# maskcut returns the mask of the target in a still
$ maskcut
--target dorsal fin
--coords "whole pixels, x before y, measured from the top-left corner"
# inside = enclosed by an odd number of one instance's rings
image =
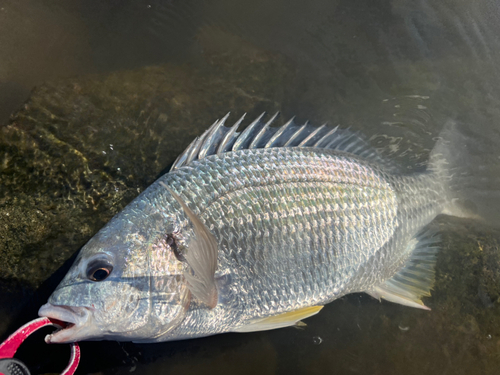
[[[201,136],[196,138],[177,159],[172,166],[171,171],[189,164],[193,161],[202,159],[207,156],[217,154],[246,149],[280,147],[311,147],[325,149],[330,149],[347,152],[377,163],[391,170],[397,168],[381,157],[375,149],[371,146],[358,134],[348,129],[330,128],[325,124],[319,127],[314,126],[307,122],[303,124],[296,124],[293,118],[281,127],[270,127],[280,113],[276,113],[266,123],[263,119],[266,113],[262,114],[240,133],[236,131],[246,115],[244,115],[231,127],[224,126],[229,114],[218,120]]]

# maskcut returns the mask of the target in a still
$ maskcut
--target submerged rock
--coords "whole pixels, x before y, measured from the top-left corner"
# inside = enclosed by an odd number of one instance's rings
[[[279,103],[284,102],[284,82],[289,82],[295,73],[294,69],[278,56],[259,50],[221,32],[216,44],[205,42],[203,61],[184,65],[169,64],[107,74],[87,76],[47,83],[33,89],[30,99],[0,130],[0,258],[1,270],[0,295],[19,293],[19,288],[29,295],[114,215],[164,172],[187,145],[210,126],[212,122],[229,111],[248,112],[250,117],[264,111],[274,112],[281,109]]]
[[[316,97],[293,92],[300,89],[295,68],[281,57],[255,48],[237,38],[212,30],[218,37],[199,42],[204,48],[204,62],[181,65],[172,64],[46,83],[34,89],[29,100],[0,131],[0,317],[0,334],[7,334],[13,319],[28,303],[42,283],[48,278],[110,219],[168,168],[182,150],[217,118],[232,110],[240,114],[246,110],[251,117],[265,110],[272,112],[306,97],[303,108],[313,108]],[[188,369],[207,370],[203,359],[217,357],[223,364],[226,347],[250,361],[253,356],[246,348],[263,347],[272,351],[272,366],[264,369],[279,368],[282,373],[324,374],[327,368],[339,373],[402,374],[442,373],[469,374],[478,372],[496,374],[500,364],[500,232],[473,221],[442,216],[434,223],[441,226],[443,249],[439,252],[435,287],[431,297],[424,302],[433,309],[429,313],[385,302],[381,304],[365,295],[349,296],[325,307],[321,314],[307,322],[308,326],[304,331],[292,330],[250,334],[242,340],[240,335],[205,339],[205,356],[197,356],[197,343],[189,353],[189,360],[199,357]],[[161,365],[161,371],[186,367],[186,355],[172,349],[190,347],[187,342],[149,346],[149,355],[168,356]],[[95,349],[102,366],[119,366],[121,359],[109,362],[108,351]],[[30,313],[34,315],[44,299],[34,301]],[[312,338],[317,336],[323,339],[321,346],[314,345]],[[291,358],[290,354],[299,347],[302,354]],[[139,370],[147,368],[147,358],[138,366]]]

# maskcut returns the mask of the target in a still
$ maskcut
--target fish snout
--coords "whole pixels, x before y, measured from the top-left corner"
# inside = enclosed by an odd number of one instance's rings
[[[57,320],[66,323],[66,327],[56,331],[52,334],[46,336],[45,341],[48,343],[67,343],[81,340],[91,336],[92,324],[91,325],[92,313],[89,308],[85,307],[55,305],[47,303],[39,308],[39,316]]]

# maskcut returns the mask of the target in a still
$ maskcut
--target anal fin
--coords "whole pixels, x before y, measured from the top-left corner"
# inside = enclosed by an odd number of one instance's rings
[[[324,306],[311,306],[273,316],[268,318],[258,319],[251,323],[233,330],[233,332],[252,332],[270,330],[291,326],[297,325],[301,324],[300,320],[310,317],[318,313]]]
[[[428,310],[431,310],[420,300],[424,297],[430,296],[430,292],[433,287],[435,279],[434,267],[440,239],[436,232],[431,230],[427,230],[413,237],[408,244],[411,255],[405,265],[391,278],[365,292],[378,300],[382,298],[388,301],[412,307]]]

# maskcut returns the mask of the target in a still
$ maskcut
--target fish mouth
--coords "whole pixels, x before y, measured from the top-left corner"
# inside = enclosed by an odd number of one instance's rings
[[[66,323],[64,327],[45,337],[45,341],[48,343],[68,343],[83,340],[93,336],[93,324],[91,324],[92,316],[90,309],[85,307],[80,307],[56,305],[52,305],[51,303],[47,303],[40,308],[38,312],[39,316],[57,320]]]

